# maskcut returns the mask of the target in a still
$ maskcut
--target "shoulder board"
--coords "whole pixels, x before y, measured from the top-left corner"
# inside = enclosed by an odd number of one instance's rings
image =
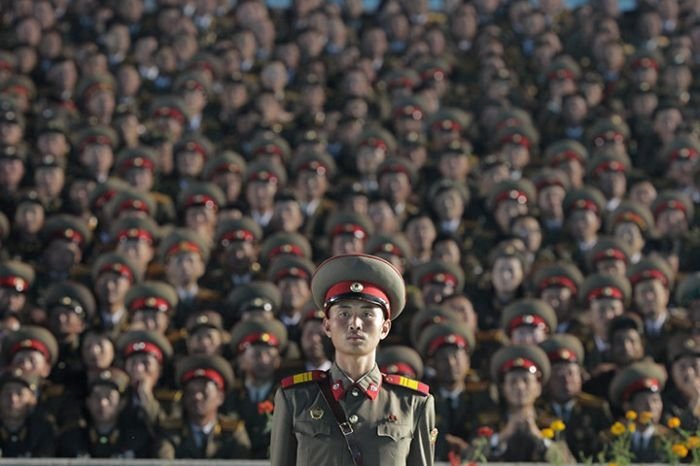
[[[603,399],[588,393],[582,392],[576,396],[578,401],[582,406],[587,407],[602,407],[607,403]]]
[[[166,429],[179,429],[183,427],[184,423],[182,417],[168,417],[159,421],[159,427]]]
[[[229,417],[221,416],[219,419],[219,424],[222,431],[227,432],[234,432],[240,429],[243,421],[239,419]]]
[[[198,293],[197,298],[201,299],[212,300],[219,299],[221,295],[217,292],[213,290],[206,289],[200,288]]]
[[[280,385],[284,389],[294,386],[304,384],[310,382],[316,382],[327,378],[327,373],[323,371],[314,370],[301,373],[286,377],[282,380]]]
[[[465,386],[465,390],[468,392],[479,392],[484,391],[489,389],[490,385],[491,384],[487,381],[470,381],[472,382],[467,382]]]
[[[180,390],[162,389],[155,389],[154,392],[154,396],[157,400],[162,401],[172,401],[176,402],[180,400],[182,396],[182,392]]]
[[[51,384],[45,387],[44,387],[43,391],[44,397],[49,398],[58,397],[63,395],[65,390],[64,386],[59,384]]]
[[[428,385],[418,381],[403,376],[397,375],[384,375],[384,382],[392,385],[396,385],[404,387],[423,394],[424,395],[429,395],[430,393]]]
[[[506,334],[500,329],[494,329],[490,330],[486,330],[477,332],[476,336],[477,342],[490,342],[507,343],[508,339]]]
[[[158,192],[150,192],[151,195],[154,200],[159,203],[169,204],[173,204],[172,199],[168,196],[162,193]]]
[[[76,429],[81,429],[87,427],[87,422],[81,418],[77,420],[70,421],[64,425],[59,428],[56,435],[61,435],[69,431]]]

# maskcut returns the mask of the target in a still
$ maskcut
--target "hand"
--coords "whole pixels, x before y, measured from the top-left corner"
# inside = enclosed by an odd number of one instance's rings
[[[444,438],[448,446],[449,450],[453,451],[458,454],[459,454],[468,447],[469,444],[462,438],[451,434],[445,434]]]

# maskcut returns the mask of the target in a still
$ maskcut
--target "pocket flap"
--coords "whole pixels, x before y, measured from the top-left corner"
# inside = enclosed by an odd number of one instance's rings
[[[411,426],[406,424],[383,423],[378,425],[377,432],[378,436],[383,436],[392,438],[393,440],[397,440],[408,437],[411,437]]]
[[[331,426],[327,423],[320,420],[315,421],[296,421],[294,425],[294,429],[296,432],[311,436],[329,436]]]

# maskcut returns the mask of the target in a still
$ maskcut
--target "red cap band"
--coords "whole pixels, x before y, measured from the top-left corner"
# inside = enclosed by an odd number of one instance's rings
[[[431,128],[443,131],[451,131],[458,132],[462,130],[461,126],[456,121],[448,119],[444,119],[442,120],[437,120],[432,124]]]
[[[68,228],[64,230],[59,230],[55,231],[52,237],[55,239],[62,239],[67,240],[76,244],[81,245],[83,242],[83,236],[77,231],[71,228]]]
[[[689,147],[685,147],[674,150],[670,155],[670,161],[681,160],[692,160],[698,157],[700,154],[695,148]]]
[[[128,307],[131,311],[144,310],[153,310],[161,312],[166,312],[170,310],[170,303],[166,300],[162,298],[158,297],[143,297],[132,300],[128,305]]]
[[[413,367],[408,364],[401,362],[397,362],[389,365],[380,367],[380,372],[388,374],[395,374],[402,375],[409,378],[415,379],[417,378],[417,374],[413,368]]]
[[[597,214],[599,211],[598,205],[590,199],[577,199],[571,206],[572,209],[579,210],[588,210],[592,211]]]
[[[457,277],[449,273],[443,272],[438,272],[436,273],[430,273],[423,276],[420,281],[421,285],[424,285],[428,283],[433,283],[457,286],[458,282]]]
[[[609,248],[603,251],[597,253],[593,258],[593,262],[596,263],[602,260],[613,259],[620,260],[626,262],[628,261],[627,257],[621,250]]]
[[[133,283],[133,274],[130,268],[123,264],[119,263],[109,263],[104,265],[100,268],[98,272],[98,276],[109,272],[115,273],[119,275],[128,279]]]
[[[541,316],[537,315],[528,314],[515,317],[510,323],[508,329],[509,333],[512,333],[513,330],[518,327],[525,326],[541,327],[550,330],[548,325],[544,319]]]
[[[141,239],[149,241],[151,244],[153,241],[153,235],[148,230],[142,229],[133,228],[120,231],[117,235],[117,241],[123,241],[129,239]]]
[[[565,69],[561,68],[563,69],[558,69],[551,72],[547,75],[549,80],[554,79],[575,79],[575,75],[573,71],[568,69]]]
[[[568,150],[555,154],[550,161],[550,166],[555,167],[567,160],[574,160],[578,161],[582,163],[584,162],[584,157],[580,154],[574,151]]]
[[[176,119],[178,121],[183,125],[185,121],[185,117],[183,113],[177,109],[173,107],[159,107],[154,112],[154,117],[163,117]]]
[[[383,306],[387,318],[391,315],[390,308],[390,300],[383,290],[371,283],[360,281],[342,281],[329,288],[326,293],[324,299],[326,312],[332,304],[334,300],[341,296],[351,298],[355,296],[359,299],[365,299],[370,298],[370,302],[376,302]]]
[[[138,199],[127,199],[122,202],[119,206],[116,212],[117,215],[125,210],[134,210],[146,213],[146,215],[150,213],[147,203],[144,202]]]
[[[461,349],[468,349],[468,345],[466,340],[462,336],[455,334],[449,334],[440,336],[432,340],[427,350],[428,356],[432,356],[439,349],[444,346],[454,345]]]
[[[553,286],[560,286],[565,287],[569,289],[575,294],[578,290],[576,284],[572,280],[567,277],[563,276],[551,276],[553,277],[548,277],[542,280],[539,285],[540,290]]]
[[[0,277],[0,287],[5,288],[10,288],[18,292],[23,292],[27,290],[29,286],[26,280],[20,277],[16,276],[7,276],[3,277]]]
[[[42,342],[36,339],[25,339],[18,342],[10,348],[10,354],[13,355],[20,351],[25,350],[34,350],[40,352],[45,358],[49,363],[52,363],[51,355],[47,346]]]
[[[250,182],[254,181],[258,181],[276,183],[278,182],[278,177],[273,173],[269,171],[265,170],[259,170],[261,171],[252,172],[249,176],[247,181]]]
[[[185,372],[181,377],[181,383],[184,385],[190,381],[196,378],[204,378],[210,380],[215,383],[220,390],[225,390],[225,382],[223,376],[217,371],[213,369],[209,368],[198,368]]]
[[[687,215],[687,210],[685,204],[674,199],[672,199],[665,202],[659,203],[654,210],[654,215],[657,217],[662,212],[666,210],[680,210]]]
[[[626,172],[624,164],[618,161],[612,160],[613,161],[608,161],[601,163],[594,168],[593,172],[595,175],[599,175],[603,172],[607,171],[622,172]]]
[[[364,239],[367,235],[366,231],[362,226],[355,224],[342,224],[335,227],[331,234],[332,238],[341,234],[351,234],[359,239]]]
[[[136,156],[125,160],[122,164],[122,170],[126,170],[132,168],[144,168],[155,172],[155,164],[151,159],[140,156]]]
[[[520,357],[506,361],[500,368],[500,373],[503,374],[515,369],[524,369],[532,373],[538,373],[538,377],[541,373],[537,365],[531,360]]]
[[[304,279],[308,281],[310,279],[310,275],[303,268],[295,267],[290,267],[280,270],[275,276],[275,280],[276,282],[288,277]]]
[[[270,250],[267,256],[268,260],[281,254],[289,254],[301,257],[305,256],[302,250],[299,246],[291,244],[284,244],[274,248]]]
[[[547,353],[548,358],[552,363],[561,362],[572,362],[577,363],[578,359],[575,352],[569,350],[565,348],[561,348],[554,351]]]
[[[185,201],[184,209],[195,206],[202,206],[216,210],[218,209],[218,205],[215,199],[209,195],[203,194],[197,194],[188,197]]]
[[[382,140],[378,138],[369,138],[363,141],[362,141],[360,145],[363,146],[367,146],[375,148],[380,148],[386,151],[388,150],[388,147],[386,143]]]
[[[656,279],[662,282],[664,287],[668,287],[668,278],[663,274],[661,270],[655,269],[648,269],[640,272],[630,277],[630,283],[633,285],[645,280]]]
[[[621,289],[609,286],[597,288],[590,291],[587,296],[588,301],[599,298],[606,298],[622,300],[625,298]]]
[[[501,144],[514,144],[522,146],[529,149],[531,146],[531,142],[528,138],[523,135],[519,133],[510,134],[505,136],[500,140]]]
[[[227,246],[232,243],[238,241],[255,241],[255,236],[251,231],[242,229],[235,230],[229,231],[222,235],[220,242],[222,245]]]
[[[196,243],[187,241],[182,241],[175,244],[167,250],[166,255],[168,257],[173,254],[176,254],[182,252],[193,252],[201,254],[201,249]]]
[[[273,154],[278,156],[281,158],[284,154],[282,148],[277,145],[273,144],[265,144],[257,149],[254,153],[254,155],[266,154],[264,155]]]
[[[163,363],[163,353],[161,349],[156,345],[150,342],[139,341],[133,342],[127,345],[124,350],[124,356],[125,358],[137,353],[146,353],[151,354],[155,356],[159,363]]]
[[[643,391],[659,392],[661,384],[659,380],[654,378],[645,378],[634,382],[631,384],[623,391],[622,396],[622,401],[629,401],[635,393]]]
[[[257,343],[261,343],[266,344],[270,346],[279,347],[280,343],[278,339],[271,333],[265,332],[260,333],[253,333],[248,335],[244,338],[241,341],[238,345],[238,351],[241,352],[245,350],[249,345]]]
[[[512,189],[500,193],[495,199],[495,205],[497,206],[501,202],[507,200],[512,200],[517,202],[520,204],[525,204],[529,201],[526,193],[522,191],[514,189]]]

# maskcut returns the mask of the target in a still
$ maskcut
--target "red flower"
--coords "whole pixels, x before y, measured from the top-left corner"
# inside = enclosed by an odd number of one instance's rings
[[[479,437],[490,438],[494,433],[493,429],[487,426],[482,426],[477,430],[477,434]]]
[[[260,415],[265,414],[269,414],[273,413],[274,409],[274,405],[271,401],[267,400],[265,401],[259,402],[257,408],[258,408],[258,412]]]
[[[451,466],[460,466],[461,464],[461,460],[459,454],[452,450],[451,449],[448,453],[448,458],[450,465]]]

